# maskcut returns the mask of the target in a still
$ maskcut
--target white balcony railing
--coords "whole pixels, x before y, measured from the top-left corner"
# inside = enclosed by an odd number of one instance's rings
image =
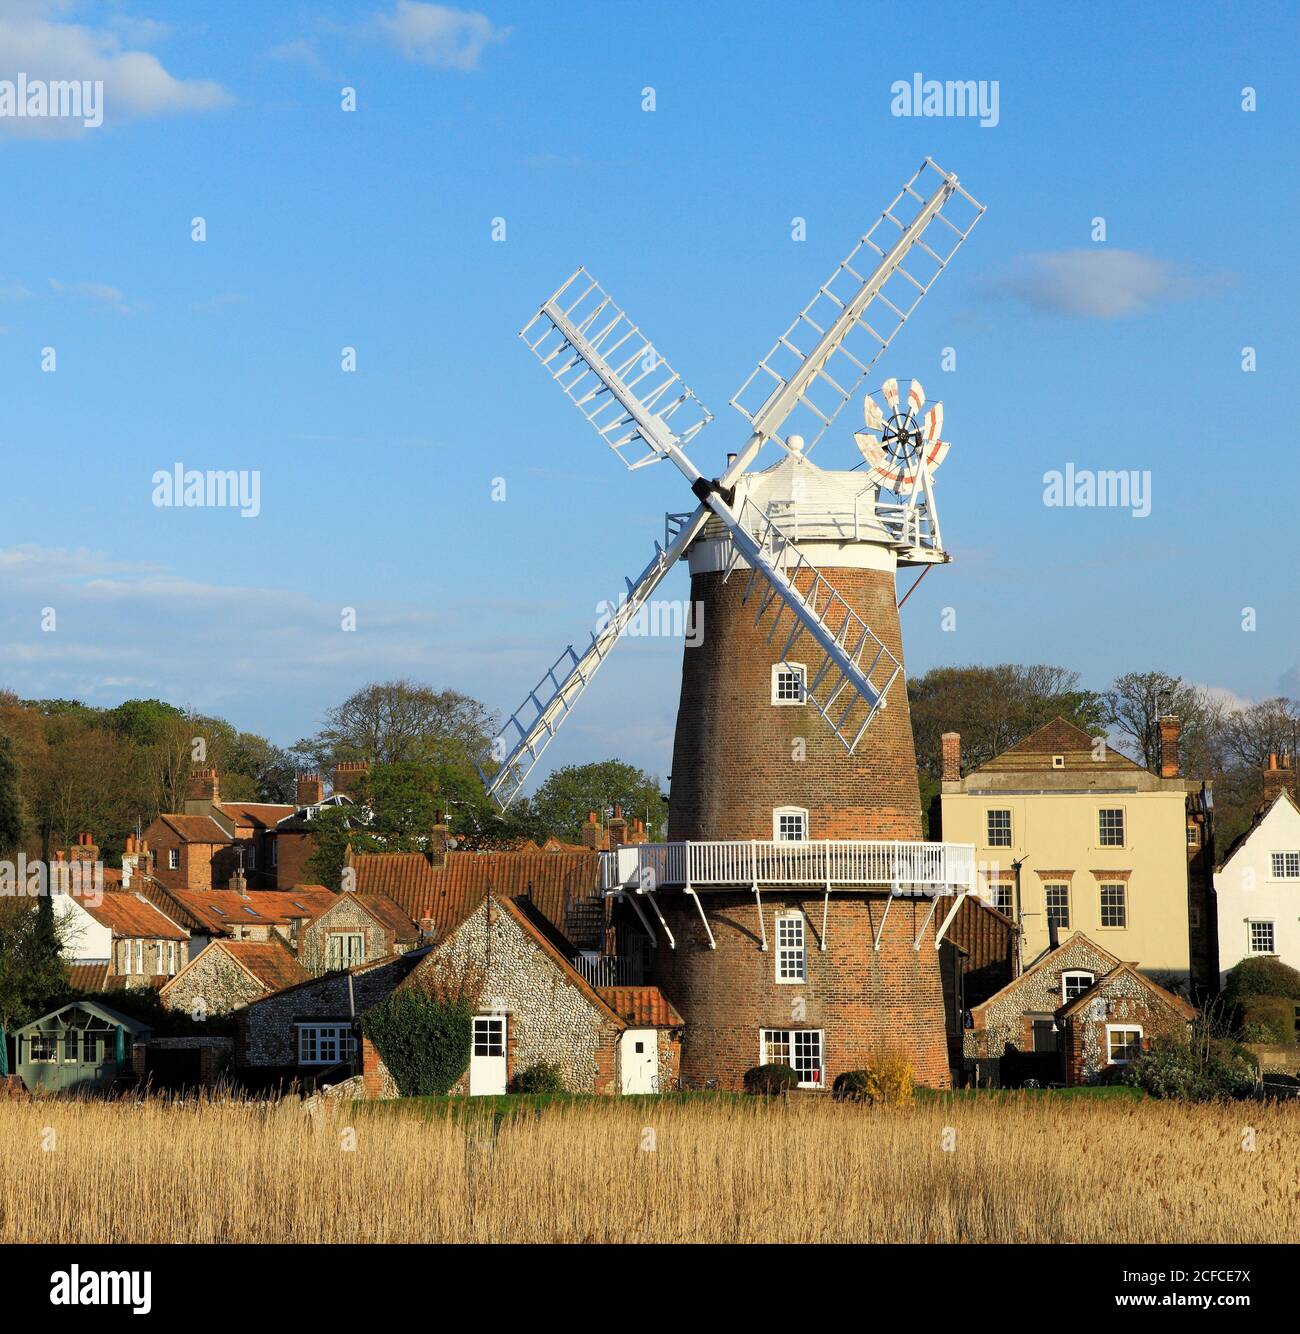
[[[602,855],[602,887],[605,891],[642,890],[689,886],[693,888],[754,885],[871,886],[949,893],[975,888],[975,860],[973,844],[872,840],[813,840],[799,841],[743,840],[661,843],[626,846]]]

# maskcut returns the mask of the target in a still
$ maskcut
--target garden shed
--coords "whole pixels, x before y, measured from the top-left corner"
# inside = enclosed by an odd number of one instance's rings
[[[111,1087],[118,1079],[133,1074],[133,1047],[148,1041],[151,1031],[147,1026],[97,1002],[83,999],[70,1003],[15,1030],[15,1069],[29,1090],[43,1089],[52,1092],[87,1092]]]

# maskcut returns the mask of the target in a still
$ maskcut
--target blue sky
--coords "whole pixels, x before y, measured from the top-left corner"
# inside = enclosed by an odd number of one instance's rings
[[[647,559],[665,511],[691,507],[680,476],[667,467],[626,474],[514,337],[541,299],[584,262],[685,374],[717,418],[692,448],[708,471],[746,434],[727,397],[927,153],[958,176],[989,212],[868,381],[916,375],[945,404],[952,449],[937,484],[951,566],[934,571],[902,613],[909,672],[947,663],[1048,660],[1074,667],[1096,688],[1126,669],[1161,667],[1247,700],[1300,689],[1296,428],[1297,11],[1289,5],[1054,9],[1039,6],[493,3],[478,11],[413,4],[0,3],[0,78],[103,78],[102,127],[0,119],[0,428],[6,520],[0,539],[0,687],[103,704],[156,694],[290,743],[314,729],[324,709],[367,680],[406,676],[468,691],[505,713]],[[665,773],[670,757],[681,643],[625,640],[548,756],[547,765],[616,755]],[[175,465],[261,472],[261,513],[154,506],[152,474]],[[1151,514],[1044,506],[1043,473],[1066,467],[1151,471]],[[891,116],[891,84],[914,75],[998,82],[998,121]],[[825,467],[854,463],[855,402],[813,456]],[[356,348],[357,371],[340,371],[342,348]],[[356,608],[357,631],[341,631],[341,608]],[[660,595],[686,596],[680,569]]]

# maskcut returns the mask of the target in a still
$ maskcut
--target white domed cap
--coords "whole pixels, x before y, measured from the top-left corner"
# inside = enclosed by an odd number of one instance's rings
[[[786,437],[785,443],[788,449],[794,453],[802,453],[805,445],[805,440],[801,435],[795,434]]]

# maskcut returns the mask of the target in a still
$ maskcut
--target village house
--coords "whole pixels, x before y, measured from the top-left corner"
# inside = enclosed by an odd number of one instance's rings
[[[277,936],[260,940],[215,938],[160,989],[160,999],[167,1008],[186,1012],[196,1018],[233,1011],[265,995],[307,980],[312,976],[299,962],[286,944]]]
[[[1195,856],[1209,840],[1209,807],[1203,785],[1180,776],[1177,719],[1161,719],[1162,763],[1156,775],[1059,717],[963,776],[958,733],[943,735],[942,829],[944,839],[975,843],[979,895],[1020,927],[1024,964],[1032,964],[1069,932],[1081,931],[1106,944],[1119,957],[1140,959],[1144,971],[1187,987],[1194,958],[1204,973],[1191,981],[1212,990],[1213,907],[1208,878]]]
[[[406,955],[300,983],[248,1003],[238,1016],[237,1060],[250,1068],[309,1081],[328,1068],[337,1079],[355,1073],[366,1096],[394,1096],[397,1087],[371,1042],[358,1040],[354,1019],[402,985],[437,990],[444,984],[473,987],[470,1066],[453,1092],[474,1095],[504,1093],[518,1073],[544,1061],[557,1067],[570,1092],[653,1093],[677,1086],[683,1020],[657,988],[645,986],[594,988],[571,964],[573,946],[527,896],[500,897],[490,892],[433,945]]]
[[[1237,963],[1252,957],[1275,956],[1293,968],[1300,968],[1300,808],[1294,794],[1294,773],[1287,756],[1270,755],[1264,774],[1263,799],[1249,827],[1230,845],[1213,877],[1217,904],[1218,954],[1222,980]]]
[[[76,991],[87,992],[154,985],[175,974],[184,963],[190,935],[186,929],[144,896],[122,887],[120,874],[97,895],[62,893],[54,892],[54,908],[64,930],[63,953],[70,963],[70,984]],[[84,834],[76,849],[92,860],[98,860],[98,848]]]
[[[1030,1079],[1041,1084],[1095,1084],[1148,1048],[1153,1037],[1184,1032],[1197,1013],[1190,1005],[1078,931],[989,998],[971,1007],[965,1041],[966,1079],[981,1086],[1016,1086]]]

